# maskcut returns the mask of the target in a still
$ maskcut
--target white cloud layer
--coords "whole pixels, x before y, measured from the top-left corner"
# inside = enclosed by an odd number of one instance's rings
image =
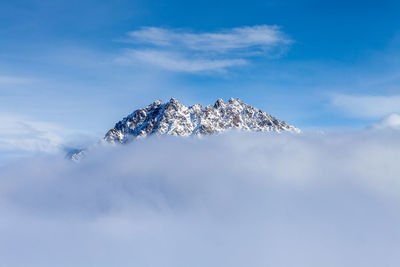
[[[156,27],[143,27],[138,30],[134,31],[128,33],[129,42],[146,47],[138,47],[128,52],[123,56],[117,59],[119,61],[129,61],[136,60],[150,64],[167,70],[174,71],[190,72],[192,73],[209,71],[222,71],[228,68],[245,64],[247,61],[244,59],[250,56],[277,55],[292,42],[277,26],[261,25],[249,27],[241,27],[223,30],[215,32],[195,33],[179,29],[168,29]]]
[[[367,96],[347,95],[339,94],[333,96],[332,101],[333,106],[341,110],[351,117],[372,119],[376,119],[384,117],[389,115],[392,113],[400,113],[400,95],[388,96]]]
[[[368,131],[355,133],[318,135],[309,134],[295,135],[230,134],[201,138],[152,138],[144,139],[127,146],[113,147],[101,147],[93,151],[78,165],[61,158],[39,158],[10,163],[0,169],[0,253],[1,265],[14,267],[25,266],[137,266],[234,266],[331,267],[376,266],[397,267],[400,242],[400,181],[399,177],[400,133],[395,131]]]

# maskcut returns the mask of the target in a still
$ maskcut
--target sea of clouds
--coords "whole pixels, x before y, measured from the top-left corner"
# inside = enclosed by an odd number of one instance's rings
[[[140,266],[187,267],[223,266],[320,267],[374,267],[379,266],[398,267],[400,262],[400,131],[383,129],[370,129],[354,132],[287,134],[231,133],[200,138],[155,137],[138,140],[126,146],[99,146],[89,151],[84,159],[77,163],[72,162],[61,155],[46,155],[5,163],[0,168],[0,267]]]

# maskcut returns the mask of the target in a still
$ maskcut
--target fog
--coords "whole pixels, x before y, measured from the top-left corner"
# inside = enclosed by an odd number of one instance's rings
[[[38,156],[34,158],[10,162],[0,167],[0,267],[62,266],[169,266],[173,267],[236,266],[311,267],[400,266],[400,131],[371,129],[358,132],[286,134],[247,134],[235,132],[200,138],[155,137],[138,140],[126,146],[99,146],[89,151],[84,159],[77,163],[65,159],[64,155]]]

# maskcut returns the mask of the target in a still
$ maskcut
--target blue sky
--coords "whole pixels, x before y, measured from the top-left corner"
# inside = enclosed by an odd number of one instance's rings
[[[187,106],[196,103],[211,104],[218,98],[236,97],[302,129],[362,128],[392,113],[400,113],[400,20],[398,16],[400,9],[399,1],[197,1],[51,1],[43,0],[15,1],[0,2],[0,115],[4,125],[1,136],[3,149],[15,150],[13,136],[36,136],[47,144],[64,138],[74,140],[84,136],[100,137],[120,119],[135,109],[147,105],[155,99],[168,100],[172,95]]]

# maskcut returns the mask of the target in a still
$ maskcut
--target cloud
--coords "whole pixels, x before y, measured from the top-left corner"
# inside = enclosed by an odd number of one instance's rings
[[[62,151],[67,146],[75,146],[80,147],[84,144],[88,144],[89,142],[93,142],[93,136],[90,137],[88,134],[73,130],[68,130],[56,124],[36,120],[29,117],[12,114],[0,114],[0,162],[4,160],[7,161],[13,158],[17,158],[23,156],[28,156],[39,153],[49,153],[53,154]],[[77,140],[79,137],[80,141]]]
[[[134,42],[149,43],[158,46],[174,47],[179,46],[191,50],[221,52],[228,52],[234,50],[247,49],[257,49],[261,51],[268,51],[271,47],[290,44],[292,41],[281,32],[279,27],[266,25],[259,25],[250,27],[241,27],[223,30],[217,32],[199,33],[193,33],[181,30],[160,28],[156,27],[143,27],[136,31],[129,32],[128,34]]]
[[[52,152],[56,151],[62,139],[59,133],[63,130],[58,126],[44,122],[36,121],[32,119],[15,115],[1,114],[0,117],[0,150],[14,150],[33,151]]]
[[[366,95],[362,96],[338,94],[333,96],[331,104],[335,107],[346,113],[349,116],[358,118],[373,119],[378,119],[388,115],[392,113],[400,113],[400,96],[396,95],[390,96],[370,96]]]
[[[30,82],[31,80],[27,78],[20,77],[14,76],[10,76],[0,75],[0,85],[7,85],[24,84]]]
[[[208,71],[220,71],[228,68],[245,64],[248,61],[244,58],[255,56],[278,55],[292,42],[277,26],[261,25],[249,27],[241,27],[211,32],[196,33],[179,29],[170,29],[155,27],[143,27],[137,30],[128,33],[129,39],[124,41],[137,45],[138,47],[129,51],[117,60],[119,61],[130,61],[134,59],[171,71],[178,71],[194,73]]]
[[[154,50],[131,50],[120,60],[127,60],[127,57],[141,61],[149,63],[158,67],[172,71],[193,73],[197,72],[212,71],[224,71],[228,67],[238,66],[247,64],[246,60],[240,59],[218,59],[214,60],[210,59],[198,59],[188,58],[176,53],[166,52]]]
[[[393,113],[384,118],[380,121],[379,122],[372,125],[372,128],[379,129],[396,129],[396,130],[400,129],[400,114]]]
[[[181,138],[171,137],[149,138],[124,146],[96,148],[78,165],[59,157],[39,157],[29,160],[11,162],[0,168],[0,259],[3,266],[131,266],[133,261],[138,266],[264,266],[364,266],[397,266],[400,241],[399,181],[400,131],[365,131],[352,133],[287,135],[283,134],[241,134],[233,132],[223,135],[200,138]],[[22,252],[25,257],[17,257]]]

